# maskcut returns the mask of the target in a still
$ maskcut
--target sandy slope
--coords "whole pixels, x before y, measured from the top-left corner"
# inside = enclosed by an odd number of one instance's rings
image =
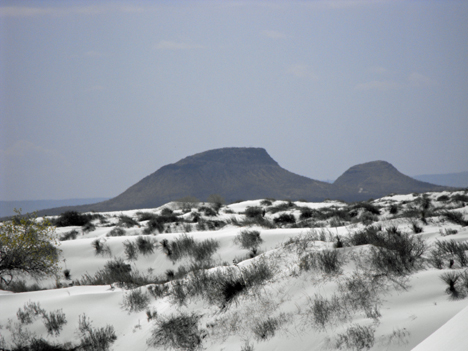
[[[130,313],[123,308],[122,304],[127,291],[114,286],[79,286],[22,293],[13,293],[0,290],[0,332],[7,344],[11,341],[11,334],[6,328],[9,319],[17,323],[16,312],[29,301],[39,302],[46,311],[62,309],[68,321],[58,337],[47,336],[46,328],[40,319],[24,328],[51,341],[58,342],[77,341],[78,317],[84,313],[92,320],[95,327],[103,327],[108,324],[114,327],[118,338],[112,346],[113,350],[147,350],[146,340],[152,335],[153,322],[147,320],[146,310],[155,310],[161,316],[188,311],[201,315],[199,326],[204,332],[203,347],[207,350],[239,351],[248,341],[256,351],[289,350],[303,351],[333,349],[337,336],[353,325],[372,326],[375,330],[375,341],[371,350],[465,350],[467,345],[464,327],[468,319],[468,299],[451,300],[445,292],[446,285],[439,277],[442,271],[428,266],[410,276],[405,289],[398,289],[390,284],[381,296],[380,317],[377,322],[360,312],[353,313],[351,320],[327,326],[325,330],[318,330],[310,313],[310,303],[319,295],[329,297],[337,290],[338,284],[353,274],[357,266],[351,255],[365,256],[368,246],[339,248],[339,254],[346,262],[340,275],[331,276],[313,271],[301,272],[299,268],[299,255],[294,251],[286,250],[283,243],[292,238],[311,233],[311,228],[282,228],[270,229],[251,227],[260,231],[263,242],[259,249],[265,254],[238,263],[238,267],[246,267],[265,258],[275,273],[273,278],[254,295],[245,296],[225,310],[198,298],[191,299],[184,305],[178,305],[168,296],[157,299],[151,298],[150,305],[143,311]],[[140,227],[126,228],[126,236],[114,237],[106,236],[113,227],[99,227],[94,231],[79,236],[76,240],[62,241],[63,258],[62,266],[71,270],[72,279],[76,279],[87,273],[92,275],[104,266],[110,257],[95,254],[92,241],[99,238],[106,242],[114,257],[125,257],[123,242],[136,239],[142,230],[144,223]],[[245,256],[248,252],[233,241],[242,229],[230,224],[219,230],[187,233],[198,241],[212,238],[218,240],[220,245],[212,260],[232,266],[233,260]],[[433,217],[421,235],[430,246],[436,240],[468,241],[468,229]],[[168,269],[176,270],[179,266],[188,263],[187,259],[173,264],[159,248],[153,255],[139,255],[139,259],[128,263],[141,272],[151,271],[160,276]],[[273,337],[264,341],[256,339],[252,329],[268,317],[280,320],[280,326]],[[227,206],[232,213],[225,213],[226,207],[217,218],[244,217],[241,213],[249,206],[259,206],[261,201],[250,201]],[[391,219],[387,210],[383,210],[379,221],[384,226],[397,225],[399,229],[409,233],[410,223],[407,219]],[[327,229],[328,239],[338,235],[343,238],[364,226],[360,224]],[[385,205],[415,200],[413,195],[381,198],[374,203]],[[307,250],[318,251],[333,247],[333,242],[317,240]],[[116,213],[105,213],[114,226],[117,220],[111,217],[123,214],[135,217],[137,211],[123,211]],[[155,238],[159,243],[164,239],[172,240],[183,233],[156,234]],[[298,204],[316,209],[331,206],[344,206],[338,203]],[[447,228],[458,229],[457,235],[442,236],[440,230]],[[57,232],[60,236],[73,228],[58,228]],[[41,282],[46,286],[52,286],[56,283],[52,280]],[[467,207],[456,209],[466,215]],[[267,218],[273,218],[279,215],[267,213]],[[289,211],[299,217],[298,209]],[[442,193],[430,195],[434,200]],[[433,206],[443,205],[433,200]],[[148,287],[140,287],[144,293]],[[153,209],[156,214],[161,209]],[[228,269],[221,267],[212,269]]]

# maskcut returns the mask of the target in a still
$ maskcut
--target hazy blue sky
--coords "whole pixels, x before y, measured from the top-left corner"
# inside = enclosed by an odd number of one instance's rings
[[[335,179],[353,165],[375,160],[386,160],[407,175],[468,171],[468,1],[320,1],[0,1],[0,200],[51,199],[78,197],[112,197],[163,166],[199,152],[222,147],[264,147],[281,166],[295,173],[317,179]]]

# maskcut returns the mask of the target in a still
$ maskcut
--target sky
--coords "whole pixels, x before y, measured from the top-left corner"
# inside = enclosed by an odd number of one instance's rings
[[[22,200],[113,197],[161,167],[200,152],[223,147],[262,147],[286,170],[318,180],[334,180],[353,165],[385,159],[406,175],[453,173],[468,171],[468,1],[335,0],[319,1],[0,1],[0,200]]]

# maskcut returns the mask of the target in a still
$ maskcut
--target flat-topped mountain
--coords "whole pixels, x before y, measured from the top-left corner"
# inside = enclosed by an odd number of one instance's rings
[[[375,161],[351,167],[332,184],[315,180],[295,174],[284,169],[262,148],[222,148],[199,153],[163,167],[139,181],[121,194],[109,200],[95,204],[61,208],[40,211],[39,214],[59,214],[66,210],[89,211],[111,211],[158,207],[168,202],[191,196],[203,201],[213,194],[218,194],[228,202],[243,200],[267,198],[316,201],[322,201],[326,199],[335,199],[349,201],[358,201],[384,196],[391,193],[404,193],[434,191],[442,191],[444,187],[418,181],[402,174],[386,161]]]

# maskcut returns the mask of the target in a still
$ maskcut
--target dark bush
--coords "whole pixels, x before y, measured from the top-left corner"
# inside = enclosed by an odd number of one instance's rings
[[[108,237],[113,236],[111,237],[120,236],[124,236],[126,233],[127,232],[123,229],[119,227],[115,227],[108,233],[105,235]]]
[[[79,316],[79,328],[78,326],[80,341],[79,350],[90,351],[105,351],[109,350],[112,343],[114,343],[117,338],[113,326],[107,325],[106,327],[98,329],[93,328],[89,319],[84,314]]]
[[[130,217],[125,215],[121,215],[119,218],[119,220],[118,225],[126,228],[130,228],[134,226],[138,226],[138,222],[134,220],[134,219]]]
[[[153,253],[154,252],[155,244],[151,239],[141,236],[139,236],[136,241],[136,244],[138,248],[138,251],[144,255],[148,255]]]
[[[45,312],[42,314],[43,320],[47,330],[48,334],[49,335],[54,336],[58,336],[63,328],[63,327],[67,322],[65,315],[62,311],[63,310],[58,310],[54,312],[48,312],[50,313]]]
[[[216,211],[212,208],[210,207],[202,206],[197,210],[202,213],[206,216],[215,216],[217,215]]]
[[[254,334],[256,339],[260,341],[266,340],[274,336],[275,332],[279,325],[279,321],[273,318],[269,318],[264,321],[260,322],[259,322],[254,326],[253,331]]]
[[[127,260],[136,260],[138,257],[138,248],[136,244],[136,243],[126,240],[123,244],[124,246],[124,252],[127,258]]]
[[[264,211],[261,207],[257,207],[255,206],[253,207],[247,207],[245,211],[245,215],[247,218],[251,218],[262,217],[263,211]]]
[[[261,201],[260,204],[260,205],[265,206],[270,206],[272,205],[272,201],[267,199],[265,199]]]
[[[148,306],[150,302],[150,298],[146,293],[142,292],[140,288],[132,290],[128,293],[124,295],[124,298],[122,303],[122,307],[129,312],[139,312],[145,310]]]
[[[162,249],[169,258],[174,262],[184,257],[189,256],[193,258],[197,261],[209,260],[219,247],[219,242],[213,239],[208,239],[200,242],[196,242],[193,238],[188,236],[184,234],[182,236],[171,242],[165,239],[161,243]]]
[[[450,199],[449,196],[445,195],[442,195],[438,197],[437,200],[437,201],[444,202],[448,201]]]
[[[263,241],[260,236],[260,232],[255,230],[243,230],[239,235],[235,237],[234,241],[235,243],[240,245],[242,248],[250,250],[250,249],[254,248],[256,249]]]
[[[351,207],[354,209],[359,209],[361,208],[368,212],[369,212],[375,215],[380,215],[380,211],[379,208],[372,204],[368,202],[362,202],[358,203]]]
[[[195,314],[185,314],[183,313],[179,315],[160,316],[156,319],[154,327],[151,332],[151,336],[147,341],[147,345],[151,347],[158,348],[191,351],[201,349],[201,344],[202,340],[201,335],[202,331],[198,327],[199,316]]]
[[[164,216],[169,216],[173,215],[173,210],[169,209],[171,208],[165,207],[161,210],[161,215]]]
[[[58,227],[77,226],[83,226],[90,222],[92,218],[88,215],[82,214],[78,212],[74,211],[67,211],[63,213],[54,221],[54,225]]]
[[[279,224],[285,225],[286,224],[295,224],[296,222],[294,215],[290,214],[281,214],[281,215],[273,219],[274,223]]]
[[[72,230],[62,235],[62,238],[61,236],[60,241],[75,240],[77,236],[80,233],[75,229]]]
[[[139,222],[146,221],[159,217],[155,214],[150,212],[137,212],[138,220]]]
[[[451,211],[445,211],[441,214],[445,217],[445,219],[452,223],[457,224],[463,226],[468,226],[468,222],[466,219],[465,221],[463,215],[461,212]]]
[[[96,228],[96,226],[91,222],[89,222],[84,225],[83,224],[82,230],[87,233],[95,230]]]
[[[308,219],[313,217],[314,216],[314,212],[311,208],[307,207],[301,207],[300,210],[301,213],[299,219],[302,220]]]
[[[389,209],[390,214],[394,214],[393,215],[397,214],[399,210],[398,205],[394,204],[392,204]]]
[[[464,194],[455,194],[451,196],[451,201],[462,202],[468,202],[468,196]]]

